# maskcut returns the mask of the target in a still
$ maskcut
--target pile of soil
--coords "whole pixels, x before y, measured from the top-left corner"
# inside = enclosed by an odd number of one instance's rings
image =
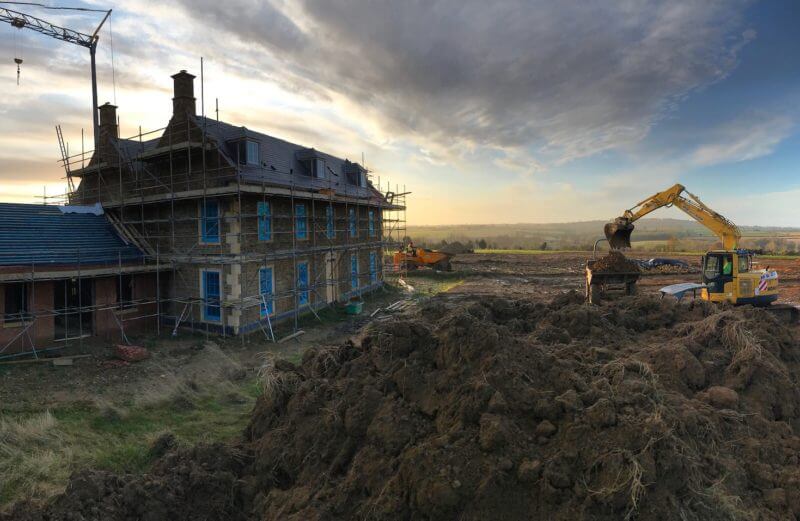
[[[648,273],[671,274],[695,274],[700,272],[700,268],[693,266],[686,266],[664,265],[659,266],[651,267],[647,268]]]
[[[264,395],[259,399],[241,444],[233,449],[218,446],[168,452],[147,476],[115,476],[100,472],[83,472],[74,476],[65,494],[42,508],[24,504],[2,519],[42,520],[71,519],[263,519],[268,520],[421,519],[662,520],[794,519],[800,512],[800,347],[794,333],[760,309],[713,307],[706,302],[678,303],[647,296],[627,297],[598,306],[588,306],[573,291],[546,302],[485,298],[435,298],[393,321],[369,324],[352,343],[307,352],[299,366],[277,360],[263,370]]]
[[[630,260],[617,250],[611,250],[607,255],[595,261],[592,268],[596,273],[638,273],[641,271],[639,267],[634,261]]]

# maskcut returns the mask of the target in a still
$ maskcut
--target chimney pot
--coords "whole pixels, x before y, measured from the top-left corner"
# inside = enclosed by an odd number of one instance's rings
[[[195,76],[189,73],[185,70],[181,70],[180,72],[172,76],[174,83],[173,112],[173,116],[182,116],[186,114],[196,115],[196,100],[194,96],[193,83]]]
[[[99,109],[100,131],[101,135],[106,135],[113,138],[117,138],[117,117],[116,112],[117,106],[116,106],[108,102],[100,106]]]

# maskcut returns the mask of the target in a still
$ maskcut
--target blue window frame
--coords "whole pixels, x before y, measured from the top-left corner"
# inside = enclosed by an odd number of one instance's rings
[[[260,316],[263,318],[274,313],[274,272],[272,267],[264,267],[259,270],[259,286],[261,298],[260,309]]]
[[[368,215],[368,221],[369,237],[375,237],[375,219],[374,212],[373,210],[369,210]]]
[[[349,208],[349,227],[350,237],[357,237],[357,229],[356,208]]]
[[[220,275],[220,271],[205,270],[201,270],[202,284],[202,291],[204,303],[203,308],[203,320],[210,321],[219,322],[221,318]]]
[[[297,265],[297,289],[299,290],[298,299],[298,305],[303,306],[309,304],[309,281],[308,262],[299,262]]]
[[[219,201],[212,199],[207,199],[201,202],[201,238],[203,243],[212,244],[220,244],[220,220]]]
[[[373,284],[377,283],[378,279],[377,268],[377,253],[373,251],[369,253],[369,261],[370,283]]]
[[[308,234],[307,229],[307,223],[306,208],[305,204],[295,204],[295,226],[296,238],[302,240],[307,239]]]
[[[357,254],[353,253],[350,258],[351,270],[350,268],[351,280],[351,289],[357,289],[359,285],[358,262],[358,258]]]
[[[258,241],[269,241],[272,239],[271,234],[271,226],[272,222],[271,215],[270,203],[265,201],[259,201],[257,209],[258,221]]]
[[[332,205],[328,205],[326,208],[326,237],[329,239],[334,239],[335,237],[334,209]]]

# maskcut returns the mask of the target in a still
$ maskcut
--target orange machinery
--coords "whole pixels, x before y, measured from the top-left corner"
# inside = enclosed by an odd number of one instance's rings
[[[410,270],[426,267],[442,271],[452,271],[451,261],[454,255],[449,253],[417,247],[410,245],[394,253],[394,264]]]

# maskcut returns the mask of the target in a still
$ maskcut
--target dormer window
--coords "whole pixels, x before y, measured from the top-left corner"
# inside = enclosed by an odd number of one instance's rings
[[[247,139],[238,142],[237,150],[238,160],[239,164],[254,166],[258,166],[261,164],[260,157],[260,142],[253,140]]]
[[[323,179],[326,177],[325,172],[325,161],[321,158],[316,158],[314,162],[315,164],[314,173],[314,177],[319,179]]]
[[[349,184],[362,187],[367,187],[367,171],[357,163],[345,162],[345,173],[348,185]]]
[[[323,156],[313,148],[297,150],[295,157],[302,166],[300,174],[319,179],[323,179],[327,178],[327,167],[326,162]]]

